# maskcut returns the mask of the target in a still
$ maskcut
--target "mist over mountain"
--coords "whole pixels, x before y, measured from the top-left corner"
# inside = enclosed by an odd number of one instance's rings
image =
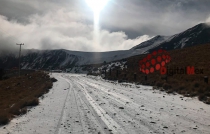
[[[162,49],[168,50],[179,49],[192,46],[197,45],[205,44],[210,42],[210,25],[207,23],[201,23],[178,34],[171,36],[163,36],[159,35],[154,37],[151,39],[141,43],[132,48],[128,50],[119,51],[99,52],[89,52],[73,51],[61,49],[55,50],[38,50],[34,49],[28,50],[24,50],[21,59],[21,65],[22,69],[51,69],[68,68],[72,68],[76,66],[86,65],[91,64],[96,64],[106,62],[110,62],[119,60],[127,58],[136,55],[144,54],[155,50]],[[18,55],[17,57],[18,52],[14,53],[6,53],[2,54],[0,60],[0,67],[7,68],[12,68],[18,66]]]

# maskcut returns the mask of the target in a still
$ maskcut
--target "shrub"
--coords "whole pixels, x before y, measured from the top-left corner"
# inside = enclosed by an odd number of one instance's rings
[[[38,98],[34,98],[30,99],[27,103],[26,106],[36,106],[40,103],[39,102]]]
[[[168,94],[175,92],[172,90],[168,90],[167,93],[170,93]]]
[[[192,92],[191,94],[190,92],[190,97],[194,97],[199,95],[198,94],[197,92]]]
[[[171,85],[167,83],[164,83],[163,86],[164,89],[167,90],[171,88]]]
[[[156,82],[156,86],[158,87],[162,87],[163,85],[163,83],[161,82]]]
[[[25,107],[20,110],[21,114],[26,114],[27,112],[27,108]]]
[[[208,85],[205,89],[205,91],[210,91],[210,86]]]
[[[5,125],[9,123],[9,116],[4,112],[2,111],[4,110],[0,110],[1,111],[0,116],[0,125]]]
[[[199,95],[198,99],[201,101],[204,101],[208,98],[204,95],[206,94],[203,94]]]
[[[208,98],[206,102],[206,104],[210,104],[210,98]]]
[[[184,90],[186,88],[184,86],[180,86],[179,89],[180,90]]]
[[[158,88],[159,87],[153,86],[153,90],[157,90]]]
[[[199,94],[204,94],[205,90],[204,88],[200,88],[197,90]]]
[[[53,78],[51,78],[52,83],[53,82],[57,82],[57,79]]]
[[[195,88],[197,88],[201,85],[197,82],[195,82],[194,85]]]
[[[149,84],[152,86],[155,86],[156,82],[157,81],[153,81]]]
[[[14,106],[9,109],[9,113],[13,114],[14,115],[20,115],[21,113],[21,109],[25,107],[27,103],[26,102],[22,100],[23,101],[20,101],[15,104],[14,105]]]
[[[183,95],[187,94],[186,93],[186,91],[184,90],[180,90],[179,93]]]

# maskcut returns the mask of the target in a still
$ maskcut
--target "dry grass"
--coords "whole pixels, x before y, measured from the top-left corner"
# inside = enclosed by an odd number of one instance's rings
[[[121,71],[119,76],[117,79],[115,74],[117,70],[113,70],[112,75],[107,77],[112,80],[115,79],[122,80],[126,80],[130,82],[134,82],[134,81],[140,84],[149,85],[160,87],[163,87],[163,89],[170,93],[172,92],[176,92],[185,96],[193,97],[198,96],[199,100],[200,100],[208,104],[210,103],[210,79],[209,77],[209,82],[208,84],[204,82],[204,76],[206,76],[210,77],[210,44],[203,44],[205,45],[201,45],[182,49],[180,49],[169,51],[170,54],[172,59],[170,63],[166,65],[169,68],[180,67],[180,68],[188,66],[194,66],[194,67],[199,69],[203,69],[203,74],[188,75],[184,74],[166,75],[168,76],[161,75],[159,71],[154,72],[156,73],[148,74],[147,77],[147,81],[145,78],[145,74],[141,73],[139,70],[139,60],[143,59],[146,55],[141,55],[132,57],[127,59],[128,61],[128,68],[125,70]],[[137,79],[135,81],[134,77],[134,73],[138,74],[137,75]],[[125,78],[124,74],[127,74]]]
[[[52,89],[52,79],[50,79],[49,75],[42,72],[36,72],[32,73],[23,75],[20,77],[13,77],[6,80],[0,81],[0,125],[8,123],[15,115],[19,115],[24,114],[27,112],[26,106],[35,106],[39,104],[39,102],[38,97],[39,97],[48,92],[51,87]]]

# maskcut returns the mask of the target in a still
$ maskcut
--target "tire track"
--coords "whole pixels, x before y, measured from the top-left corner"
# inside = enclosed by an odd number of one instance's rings
[[[61,115],[60,117],[55,131],[54,134],[60,134],[60,132],[61,122],[63,117],[66,104],[67,100],[68,97],[71,89],[72,89],[72,85],[67,81],[65,82],[69,83],[68,92],[67,94],[62,108]],[[67,80],[65,78],[61,77],[59,78],[61,78],[65,80]],[[71,88],[70,89],[70,87],[71,87]]]
[[[185,114],[185,111],[181,109],[177,110],[176,113],[179,113],[180,116],[176,116],[176,114],[174,113],[169,113],[171,112],[170,109],[171,106],[168,104],[173,104],[175,108],[176,105],[180,106],[180,105],[175,103],[162,100],[160,100],[164,102],[169,106],[168,110],[163,109],[161,110],[156,109],[157,107],[154,103],[152,104],[148,103],[148,98],[146,102],[146,100],[142,100],[144,103],[145,104],[147,105],[146,111],[145,111],[141,112],[141,114],[145,115],[141,117],[147,117],[142,119],[144,125],[145,125],[151,129],[151,124],[146,123],[150,120],[147,119],[150,114],[146,112],[147,111],[152,111],[153,118],[153,120],[156,115],[158,119],[155,119],[159,121],[159,119],[163,121],[159,126],[156,126],[156,124],[153,124],[154,128],[153,132],[157,132],[158,130],[156,129],[155,131],[155,127],[161,129],[160,127],[164,127],[169,125],[173,125],[173,123],[175,123],[174,125],[179,126],[179,129],[177,130],[185,130],[186,128],[181,125],[183,125],[188,127],[187,129],[191,131],[191,132],[194,131],[202,133],[202,130],[196,129],[198,130],[196,130],[192,127],[197,125],[196,124],[203,128],[207,129],[208,126],[209,128],[208,124],[201,123],[195,119],[191,117],[187,117],[188,114],[185,116],[181,114],[184,114],[180,112],[184,112]],[[81,80],[85,83],[91,87],[89,88],[95,88],[99,89],[103,92],[107,94],[111,94],[108,96],[113,102],[117,101],[119,103],[123,104],[125,100],[123,101],[121,100],[122,98],[119,100],[119,95],[118,97],[119,92],[115,94],[112,98],[112,93],[108,93],[106,90],[107,89],[113,89],[113,87],[100,83],[100,81],[94,81],[83,77],[84,78],[79,80]],[[128,108],[132,109],[136,112],[140,112],[138,111],[137,111],[132,107],[140,108],[141,106],[133,101],[133,100],[130,101],[134,104],[136,104],[128,107]],[[123,88],[124,91],[128,93],[126,94],[133,94],[136,96],[138,95],[132,92],[128,92],[130,88]],[[195,111],[195,110],[190,108],[188,111],[191,115],[193,113],[194,115]],[[167,115],[172,120],[176,122],[172,122],[167,121]],[[126,114],[133,118],[133,117],[128,110],[126,113]],[[168,134],[170,130],[166,129],[162,132],[167,132]],[[157,116],[158,115],[158,113],[162,113],[162,117]],[[154,114],[154,109],[157,110]],[[172,128],[175,129],[171,131],[175,131],[176,128]],[[177,120],[181,121],[179,122],[175,121]],[[148,108],[152,108],[153,109],[148,109]],[[157,98],[156,101],[158,101]],[[191,123],[191,124],[188,123],[192,122]],[[109,90],[112,91],[114,90]],[[147,96],[150,97],[152,96]],[[164,105],[159,105],[162,106]],[[166,108],[168,107],[163,107]]]
[[[103,121],[107,126],[110,130],[112,130],[113,133],[119,133],[123,134],[126,133],[124,129],[123,131],[123,128],[108,115],[106,114],[105,110],[100,107],[93,99],[88,93],[84,85],[81,83],[77,81],[75,81],[79,84],[84,88],[82,89],[84,93],[84,94],[89,102],[96,112],[101,118]]]
[[[81,120],[81,115],[79,110],[77,101],[74,89],[72,89],[73,91],[75,100],[78,113],[80,122],[83,130],[82,129],[83,134],[85,133],[82,119]]]

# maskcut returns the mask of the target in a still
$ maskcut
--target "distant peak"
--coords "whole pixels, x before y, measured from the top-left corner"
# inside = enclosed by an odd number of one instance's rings
[[[166,36],[158,35],[152,38],[154,40],[164,38]]]
[[[160,35],[158,35],[153,38],[159,38],[163,36]]]
[[[208,23],[201,23],[195,26],[195,27],[200,28],[205,28],[210,27],[210,22],[206,22]]]

